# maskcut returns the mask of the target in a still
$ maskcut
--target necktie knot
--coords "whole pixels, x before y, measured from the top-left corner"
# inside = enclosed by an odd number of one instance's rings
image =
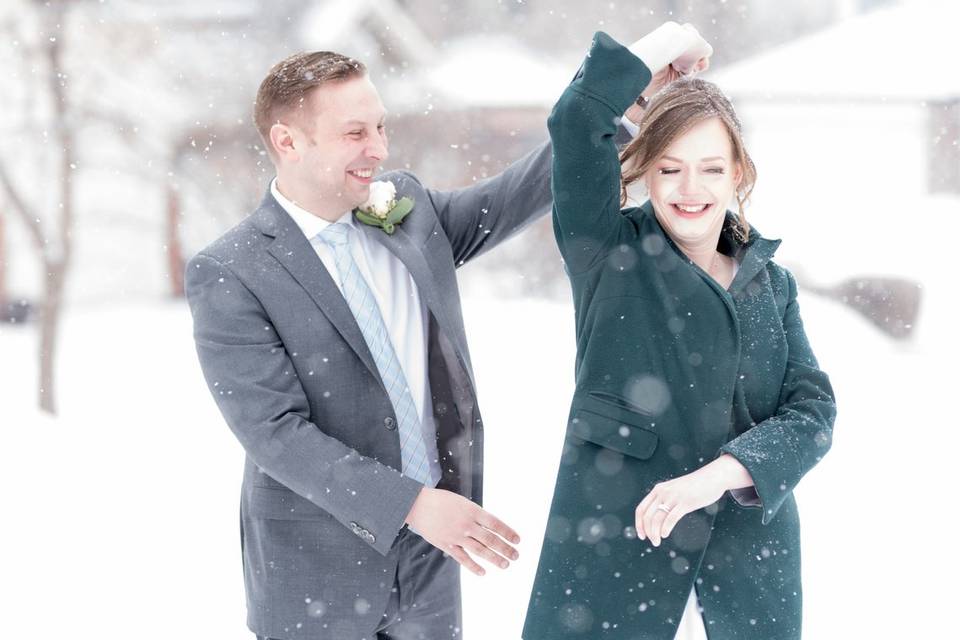
[[[349,240],[349,233],[351,229],[350,225],[342,223],[334,223],[329,225],[317,235],[320,240],[331,246],[340,246],[348,244]]]

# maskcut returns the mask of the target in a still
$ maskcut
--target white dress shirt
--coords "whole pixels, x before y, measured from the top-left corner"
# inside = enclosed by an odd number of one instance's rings
[[[419,293],[417,285],[403,263],[383,245],[370,240],[355,221],[351,211],[346,211],[336,222],[352,226],[350,246],[351,253],[363,278],[372,290],[412,396],[420,420],[434,486],[441,476],[436,441],[436,426],[433,413],[427,368],[428,326],[426,320],[429,312]],[[310,242],[324,266],[342,293],[342,285],[332,249],[316,236],[331,223],[303,209],[280,192],[275,178],[270,185],[270,192],[283,209],[288,213]]]

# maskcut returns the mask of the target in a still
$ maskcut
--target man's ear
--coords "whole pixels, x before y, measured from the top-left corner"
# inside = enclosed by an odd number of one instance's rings
[[[295,162],[299,160],[300,156],[298,147],[299,141],[294,128],[277,120],[271,127],[269,133],[269,137],[273,152],[278,158],[288,162]]]

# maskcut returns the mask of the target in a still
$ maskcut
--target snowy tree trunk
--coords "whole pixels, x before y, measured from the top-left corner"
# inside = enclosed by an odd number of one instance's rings
[[[7,286],[7,250],[5,230],[5,221],[4,213],[0,210],[0,312],[6,313],[9,298],[9,294]]]
[[[58,237],[58,255],[51,256],[48,252],[44,261],[45,268],[45,287],[40,322],[40,369],[38,393],[40,409],[56,415],[55,370],[58,340],[58,332],[63,305],[64,286],[72,259],[73,195],[72,171],[76,167],[72,124],[69,119],[66,85],[67,76],[62,63],[65,5],[61,3],[54,3],[51,7],[51,32],[58,34],[48,39],[46,49],[50,89],[55,114],[53,126],[59,154],[59,185],[60,197],[57,223],[55,232]]]
[[[183,250],[179,232],[179,223],[181,215],[179,194],[175,186],[168,181],[166,189],[166,208],[165,221],[166,237],[165,248],[167,259],[171,294],[176,298],[183,298],[185,294],[184,289],[184,267]]]
[[[38,402],[40,409],[55,416],[57,412],[55,377],[55,366],[64,287],[66,273],[65,264],[46,263],[44,295],[40,316],[39,374],[38,389]]]

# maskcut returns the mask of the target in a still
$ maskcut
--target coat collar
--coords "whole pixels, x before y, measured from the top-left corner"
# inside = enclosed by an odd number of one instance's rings
[[[775,253],[781,243],[781,239],[768,239],[763,237],[756,228],[750,225],[749,238],[746,242],[742,241],[735,232],[737,216],[727,209],[718,244],[718,250],[737,259],[739,266],[737,273],[729,288],[729,292],[732,296],[737,294],[764,269]],[[634,219],[640,229],[644,228],[644,219],[648,220],[651,229],[660,234],[669,246],[687,263],[699,271],[703,271],[687,258],[665,231],[654,213],[652,202],[648,199],[640,207],[627,211],[625,214]]]

